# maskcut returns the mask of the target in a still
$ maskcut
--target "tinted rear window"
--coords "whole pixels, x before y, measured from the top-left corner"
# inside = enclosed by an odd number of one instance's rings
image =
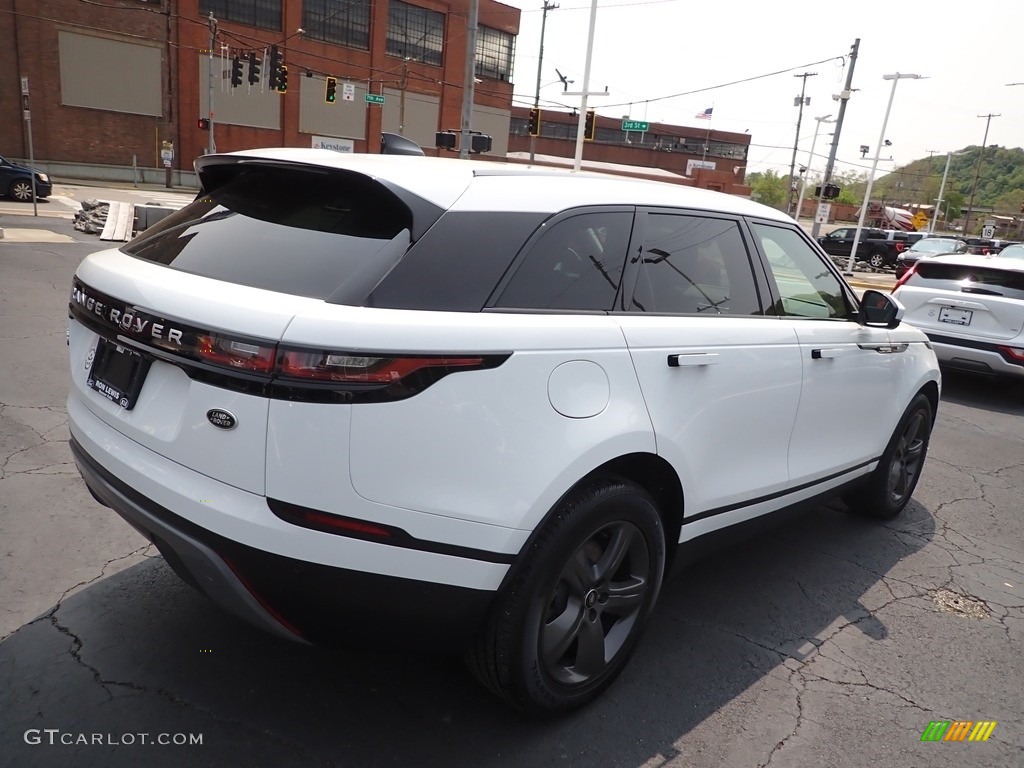
[[[382,185],[360,174],[312,169],[242,166],[216,189],[158,223],[122,248],[123,252],[188,273],[254,287],[315,298],[336,297],[342,287],[350,284],[356,289],[351,301],[358,302],[408,248],[413,216],[406,205]]]
[[[987,295],[997,295],[1017,299],[1024,299],[1024,272],[1005,270],[984,266],[969,266],[922,260],[917,263],[916,272],[911,276],[906,284],[918,287]]]

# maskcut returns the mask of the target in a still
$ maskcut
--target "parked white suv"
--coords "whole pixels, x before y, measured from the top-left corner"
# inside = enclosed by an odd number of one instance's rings
[[[1012,250],[1008,256],[946,255],[918,261],[898,282],[893,295],[906,306],[906,320],[924,331],[932,342],[940,363],[950,368],[974,373],[1024,378],[1024,260],[1012,257]]]
[[[592,700],[616,678],[635,646],[679,542],[786,507],[842,494],[854,511],[891,518],[908,503],[922,468],[940,392],[937,362],[923,333],[901,324],[898,302],[871,290],[860,303],[828,259],[788,216],[744,199],[682,187],[615,177],[432,158],[343,155],[327,151],[275,149],[206,156],[195,163],[204,189],[199,198],[121,248],[86,257],[76,273],[70,301],[70,426],[74,456],[91,491],[153,541],[177,573],[229,610],[279,635],[316,642],[366,641],[464,649],[475,676],[514,706],[533,713],[559,713]]]

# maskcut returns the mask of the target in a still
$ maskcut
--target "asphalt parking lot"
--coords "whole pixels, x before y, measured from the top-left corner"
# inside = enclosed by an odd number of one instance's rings
[[[67,445],[65,317],[70,277],[81,258],[101,244],[58,218],[36,221],[5,215],[0,227],[55,233],[0,241],[0,690],[0,764],[15,766],[529,766],[630,767],[988,766],[1018,768],[1024,760],[1024,518],[1024,398],[1020,384],[947,376],[928,463],[914,500],[899,520],[879,525],[848,516],[837,502],[710,545],[668,584],[640,650],[618,683],[591,708],[550,724],[523,721],[481,691],[455,659],[361,650],[325,650],[286,644],[233,620],[178,580],[155,551],[117,516],[94,502],[77,476]],[[934,721],[996,722],[987,741],[921,741],[926,728]],[[834,423],[821,425],[841,438],[844,421],[858,417],[837,406]]]

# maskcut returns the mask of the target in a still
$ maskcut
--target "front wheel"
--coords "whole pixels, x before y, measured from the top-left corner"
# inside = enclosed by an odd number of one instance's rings
[[[926,457],[933,421],[933,413],[931,403],[925,395],[918,394],[904,413],[876,469],[869,477],[863,486],[843,496],[847,506],[855,513],[880,519],[893,519],[900,513],[909,501],[919,479]]]
[[[32,189],[31,182],[23,180],[16,180],[9,186],[9,195],[15,200],[22,202],[30,202],[32,199]]]
[[[652,499],[643,489],[629,481],[608,477],[586,482],[567,497],[529,545],[515,575],[499,597],[483,630],[467,655],[467,664],[478,680],[515,707],[530,715],[556,715],[582,706],[593,700],[614,681],[632,654],[660,590],[665,562],[664,526]]]

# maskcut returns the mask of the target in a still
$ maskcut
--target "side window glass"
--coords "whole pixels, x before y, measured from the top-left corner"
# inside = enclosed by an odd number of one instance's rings
[[[617,211],[581,214],[557,222],[533,245],[500,295],[494,306],[508,308],[597,310],[611,311],[620,283],[633,220],[632,212]]]
[[[812,248],[794,230],[755,223],[752,228],[765,254],[780,297],[779,304],[774,307],[772,313],[777,315],[812,318],[849,318],[851,314],[841,282]]]
[[[747,250],[736,221],[688,215],[664,214],[647,214],[637,281],[630,306],[630,310],[659,313],[715,315],[728,314],[753,315],[761,312]]]

